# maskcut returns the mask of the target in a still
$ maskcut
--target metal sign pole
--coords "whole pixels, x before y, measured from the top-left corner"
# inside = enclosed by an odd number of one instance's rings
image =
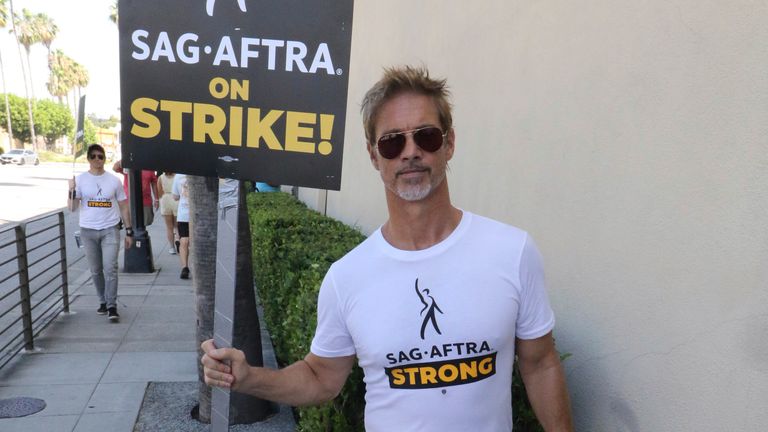
[[[134,231],[134,243],[132,247],[124,251],[124,271],[127,273],[151,273],[155,271],[150,238],[149,234],[145,225],[142,183],[142,170],[138,169],[128,169],[129,197],[129,201],[132,224]]]
[[[217,348],[232,347],[235,297],[238,219],[239,206],[244,204],[240,202],[239,181],[226,181],[232,185],[225,190],[220,187],[217,233],[216,285],[215,290],[214,331],[214,343]],[[213,386],[211,404],[211,432],[223,432],[229,430],[230,390]]]

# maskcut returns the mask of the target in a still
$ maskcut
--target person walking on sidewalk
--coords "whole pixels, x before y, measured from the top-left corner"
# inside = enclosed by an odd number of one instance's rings
[[[149,226],[153,223],[155,211],[159,208],[159,202],[158,181],[157,177],[154,171],[146,170],[142,170],[141,173],[143,214],[145,227]],[[126,196],[130,197],[128,174],[122,167],[122,161],[119,160],[114,163],[112,168],[114,172],[123,175],[123,188]]]
[[[93,143],[86,151],[89,164],[89,170],[69,180],[69,193],[68,206],[71,211],[79,210],[79,226],[92,278],[100,303],[97,313],[107,314],[110,321],[116,321],[120,318],[117,309],[118,273],[118,256],[120,239],[119,224],[121,217],[126,229],[125,248],[131,248],[133,234],[127,199],[119,178],[105,171],[105,152],[102,146]]]
[[[481,432],[510,431],[513,426],[511,391],[514,361],[516,354],[532,407],[546,431],[571,432],[573,428],[565,379],[552,335],[555,319],[546,293],[541,257],[530,235],[521,229],[456,208],[451,204],[446,171],[457,144],[445,80],[431,79],[426,69],[407,67],[386,70],[384,77],[367,92],[362,107],[369,160],[382,179],[389,218],[375,233],[331,266],[321,285],[318,300],[317,327],[308,355],[302,360],[278,370],[249,366],[242,351],[230,348],[217,349],[211,339],[202,343],[205,383],[295,406],[317,405],[332,399],[340,392],[356,359],[366,375],[365,429],[369,432],[385,431],[416,432],[476,431]]]
[[[188,266],[189,248],[189,219],[190,221],[187,183],[186,175],[182,174],[175,174],[172,188],[172,192],[174,200],[178,201],[177,220],[177,230],[179,237],[179,256],[182,267],[180,279],[189,279],[190,271]]]
[[[178,252],[176,244],[175,237],[178,209],[178,202],[173,197],[172,189],[175,176],[173,172],[163,172],[158,178],[158,192],[160,196],[160,212],[164,219],[166,226],[166,233],[169,246],[169,253],[174,255]]]

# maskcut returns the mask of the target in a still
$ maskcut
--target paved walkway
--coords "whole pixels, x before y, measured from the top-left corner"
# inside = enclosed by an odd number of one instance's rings
[[[156,272],[151,274],[119,274],[119,323],[110,323],[105,316],[95,314],[99,302],[81,249],[82,260],[69,260],[71,314],[61,314],[35,341],[35,352],[20,354],[0,371],[0,399],[21,396],[43,399],[48,405],[45,409],[28,417],[0,419],[0,432],[49,432],[128,432],[133,430],[149,382],[197,382],[197,361],[195,299],[191,281],[179,279],[180,266],[178,256],[169,254],[163,221],[158,219],[149,229],[153,245]],[[123,260],[121,251],[119,264],[122,270]],[[159,426],[156,430],[173,430]]]

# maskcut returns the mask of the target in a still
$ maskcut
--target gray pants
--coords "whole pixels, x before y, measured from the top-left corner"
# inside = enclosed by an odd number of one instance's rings
[[[146,227],[150,226],[153,222],[154,218],[154,213],[153,206],[151,205],[149,206],[145,206],[143,207],[143,211],[145,227]]]
[[[104,303],[109,307],[117,307],[118,269],[118,255],[120,240],[120,234],[117,226],[100,230],[81,228],[81,235],[90,269],[93,283],[96,288],[100,303]]]

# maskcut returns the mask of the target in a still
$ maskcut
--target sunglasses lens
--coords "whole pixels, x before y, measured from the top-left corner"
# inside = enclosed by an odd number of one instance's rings
[[[413,137],[417,145],[427,152],[435,152],[443,145],[443,133],[438,127],[428,127],[414,132]]]
[[[382,157],[389,159],[397,157],[402,151],[405,145],[406,137],[402,134],[397,133],[395,134],[388,134],[383,136],[379,139],[377,144],[378,150]]]
[[[102,160],[104,159],[104,155],[100,154],[92,154],[91,156],[90,154],[90,159],[97,159]]]
[[[443,144],[443,131],[437,127],[426,127],[413,131],[385,134],[378,141],[377,145],[380,155],[387,159],[392,159],[398,156],[402,152],[406,142],[406,134],[411,133],[416,144],[423,150],[431,153],[437,151]]]

